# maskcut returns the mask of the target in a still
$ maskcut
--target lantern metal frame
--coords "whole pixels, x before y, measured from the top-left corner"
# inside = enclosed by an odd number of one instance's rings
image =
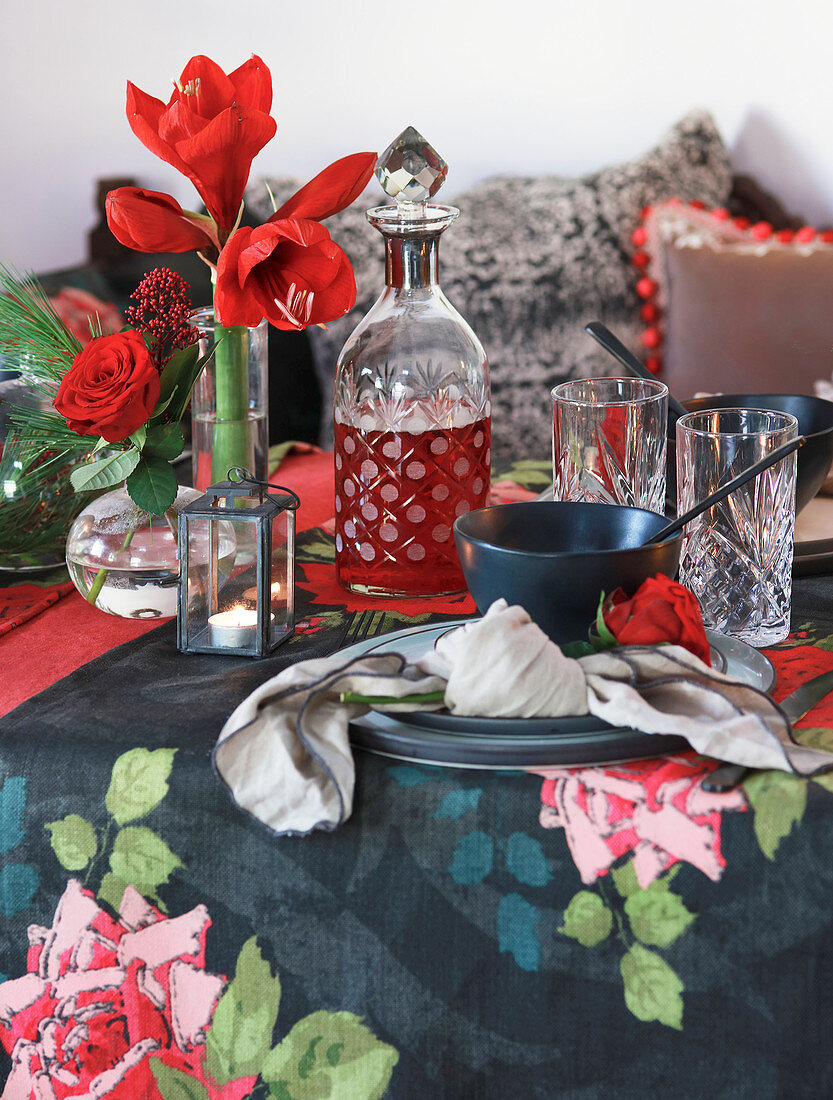
[[[204,495],[180,510],[178,518],[178,551],[180,566],[177,624],[177,648],[181,653],[213,653],[263,658],[294,634],[295,513],[301,502],[297,494],[283,486],[271,486],[254,478],[244,468],[232,467],[228,472],[228,480],[208,487]],[[219,572],[219,523],[227,520],[254,524],[256,528],[256,622],[253,634],[254,644],[245,648],[187,641],[188,605],[188,523],[195,519],[209,521],[208,580],[207,621],[218,612]],[[292,618],[276,640],[270,641],[271,623],[271,572],[273,521],[283,512],[287,514],[286,598],[292,597]],[[255,506],[237,506],[236,499],[256,499]],[[210,623],[204,632],[210,638]]]

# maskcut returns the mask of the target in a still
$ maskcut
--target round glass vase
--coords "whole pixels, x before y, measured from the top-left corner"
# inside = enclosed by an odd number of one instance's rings
[[[200,497],[200,493],[192,488],[180,487],[172,506],[164,516],[149,515],[138,508],[122,486],[105,494],[88,503],[72,525],[66,543],[66,561],[71,579],[80,593],[98,609],[116,616],[139,619],[170,618],[177,614],[179,582],[179,563],[177,553],[177,518],[179,510]]]
[[[231,467],[243,467],[257,479],[265,481],[268,476],[268,325],[264,319],[257,327],[223,326],[215,323],[213,308],[207,307],[194,311],[190,318],[200,335],[200,355],[204,355],[216,341],[215,353],[203,370],[194,387],[191,403],[193,485],[203,493],[210,485],[226,480]]]
[[[91,495],[75,493],[69,479],[72,461],[56,461],[56,451],[21,442],[15,433],[8,415],[14,406],[47,407],[42,398],[20,378],[0,383],[0,570],[35,573],[63,566],[67,534],[71,524]],[[75,461],[85,456],[77,455]]]

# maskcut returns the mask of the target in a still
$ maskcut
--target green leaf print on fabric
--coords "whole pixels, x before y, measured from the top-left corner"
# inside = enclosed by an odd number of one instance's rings
[[[770,861],[774,859],[780,844],[801,821],[806,807],[807,791],[807,781],[781,771],[757,772],[744,782],[743,789],[754,811],[754,831],[762,852]]]
[[[622,958],[620,965],[624,986],[626,1005],[633,1015],[645,1022],[655,1021],[678,1030],[682,1030],[683,1003],[682,998],[683,984],[677,975],[659,955],[638,944],[634,944]]]
[[[261,1072],[273,1095],[281,1100],[316,1100],[327,1097],[340,1100],[382,1100],[399,1057],[395,1049],[377,1038],[363,1023],[360,1017],[348,1012],[317,1011],[296,1023],[286,1037],[267,1056]]]
[[[593,892],[582,890],[575,894],[570,901],[564,914],[564,924],[558,928],[560,932],[577,941],[584,947],[593,947],[607,939],[613,927],[613,915],[600,896]]]
[[[209,1100],[209,1094],[205,1086],[199,1081],[174,1067],[166,1065],[159,1058],[150,1060],[150,1067],[156,1081],[159,1092],[164,1100]]]
[[[644,891],[630,895],[625,901],[624,907],[633,933],[643,944],[667,948],[680,937],[695,919],[695,915],[688,910],[680,897],[669,890],[667,881],[657,880]]]
[[[140,893],[155,895],[157,888],[167,882],[172,872],[183,865],[160,836],[145,826],[129,826],[118,831],[110,858],[110,867],[115,876],[125,882],[133,884]]]
[[[90,822],[76,814],[71,814],[60,820],[45,824],[45,828],[49,831],[51,845],[56,856],[63,867],[70,871],[79,871],[87,867],[97,852],[98,844],[94,827]]]
[[[106,808],[120,826],[136,820],[146,815],[162,801],[168,792],[168,779],[171,771],[175,749],[148,750],[144,748],[135,748],[123,754],[117,759],[112,770],[111,780],[105,799]]]
[[[496,924],[499,951],[511,953],[516,963],[521,969],[532,972],[539,970],[541,952],[538,937],[538,927],[540,916],[537,909],[519,894],[510,894],[501,898],[498,907]]]
[[[207,1039],[206,1066],[210,1075],[221,1086],[240,1077],[255,1075],[260,1071],[270,1047],[280,1004],[281,984],[277,976],[273,977],[268,963],[263,959],[255,938],[251,937],[244,945],[238,957],[235,977],[218,1003]]]

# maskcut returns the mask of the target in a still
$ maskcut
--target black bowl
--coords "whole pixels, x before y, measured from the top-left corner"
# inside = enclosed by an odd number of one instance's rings
[[[791,414],[797,418],[799,434],[806,436],[807,440],[798,453],[796,493],[796,512],[800,511],[818,492],[833,466],[833,402],[809,395],[791,394],[723,394],[685,401],[686,408],[691,411],[733,408],[770,409]],[[676,471],[674,467],[674,448],[669,446],[668,499],[672,499],[676,489]]]
[[[499,597],[523,607],[540,627],[557,643],[584,639],[595,620],[600,595],[621,587],[631,596],[644,580],[661,572],[674,578],[678,567],[682,537],[679,533],[654,546],[639,545],[666,525],[665,517],[646,510],[600,504],[548,501],[506,504],[470,511],[454,522],[454,539],[467,584],[481,614]]]

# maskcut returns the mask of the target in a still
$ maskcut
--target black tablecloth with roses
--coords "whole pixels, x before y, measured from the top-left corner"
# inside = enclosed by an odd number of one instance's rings
[[[354,814],[337,832],[278,840],[234,807],[211,769],[210,750],[227,715],[253,687],[291,661],[327,652],[342,625],[345,597],[331,582],[332,532],[324,527],[299,538],[299,634],[265,663],[176,654],[173,623],[104,655],[0,720],[0,1026],[4,1097],[233,1098],[368,1100],[373,1097],[520,1100],[533,1097],[821,1097],[833,1095],[833,779],[757,772],[732,794],[710,795],[700,785],[713,763],[691,753],[619,767],[557,770],[545,775],[422,767],[359,754]],[[824,576],[795,582],[793,635],[773,652],[781,696],[833,663],[833,581]],[[811,713],[801,737],[833,749],[833,702]],[[434,616],[437,611],[402,605],[385,623],[389,630]],[[443,604],[441,617],[456,618],[470,605]]]

